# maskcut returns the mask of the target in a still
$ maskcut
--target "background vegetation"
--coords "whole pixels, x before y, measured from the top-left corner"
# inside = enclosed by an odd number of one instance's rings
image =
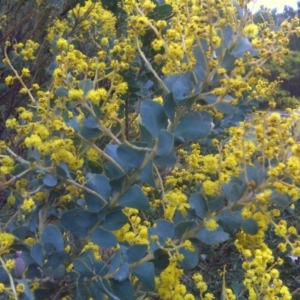
[[[298,100],[297,73],[295,69],[299,59],[296,49],[300,32],[299,20],[290,9],[285,9],[291,18],[266,12],[254,16],[246,9],[247,1],[166,1],[42,1],[4,1],[1,7],[1,109],[2,117],[0,167],[1,212],[0,221],[0,294],[2,299],[186,299],[291,299],[299,296],[299,183],[300,177],[299,114],[290,108],[286,109],[286,118],[273,111],[278,103],[280,109],[295,105]],[[254,111],[265,104],[266,111]],[[251,113],[250,123],[245,119]]]

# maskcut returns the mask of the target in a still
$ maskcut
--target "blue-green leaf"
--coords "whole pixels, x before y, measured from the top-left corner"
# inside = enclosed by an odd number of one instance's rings
[[[207,204],[205,199],[202,194],[198,193],[195,193],[190,196],[189,201],[190,206],[195,212],[197,217],[203,219],[207,215],[208,211]]]
[[[219,228],[213,231],[210,231],[205,228],[200,229],[196,234],[196,238],[200,240],[203,243],[207,245],[212,245],[221,243],[229,239],[229,234],[223,231],[223,229],[219,227]]]
[[[88,140],[100,137],[102,134],[102,132],[97,128],[89,128],[85,126],[81,128],[80,133],[84,138]]]
[[[84,91],[84,95],[86,95],[91,89],[92,91],[93,85],[93,84],[91,80],[91,79],[88,78],[88,79],[81,80],[78,85],[79,89],[83,90]]]
[[[99,124],[95,118],[90,115],[84,119],[83,122],[83,123],[86,128],[95,129],[95,128],[99,129]]]
[[[241,224],[243,229],[247,234],[254,235],[258,233],[259,228],[258,224],[256,220],[252,218],[248,219],[243,219]]]
[[[180,239],[183,235],[185,233],[193,227],[194,227],[195,223],[194,221],[184,221],[179,223],[178,223],[175,228],[175,236]]]
[[[42,179],[44,185],[49,188],[55,187],[58,183],[58,182],[57,178],[52,175],[53,174],[45,174]]]
[[[73,262],[74,268],[76,271],[77,272],[81,275],[88,278],[92,278],[95,275],[92,269],[88,264],[87,262],[82,259],[76,258]]]
[[[64,249],[64,242],[63,237],[61,232],[56,226],[49,224],[47,224],[42,233],[42,242],[44,245],[49,243],[53,245],[57,251],[63,251]]]
[[[168,118],[172,121],[174,120],[174,118],[177,105],[178,106],[176,102],[173,97],[172,93],[168,93],[164,98],[163,106],[164,110],[165,113]]]
[[[43,248],[41,244],[40,243],[36,243],[32,245],[30,249],[30,254],[33,259],[37,262],[40,267],[44,266],[43,265]]]
[[[289,197],[287,195],[278,193],[274,190],[272,192],[271,199],[272,203],[273,203],[278,207],[283,208],[287,208],[289,205]]]
[[[128,221],[128,217],[124,214],[122,210],[116,210],[118,211],[113,211],[113,212],[106,216],[105,220],[102,222],[101,226],[105,229],[110,231],[117,230],[123,227]]]
[[[110,196],[111,192],[111,189],[108,178],[106,176],[97,174],[87,173],[86,178],[86,182],[85,186],[100,195],[103,199],[108,200]],[[84,191],[85,198],[89,211],[96,212],[98,212],[104,205],[100,198],[96,196],[91,193]]]
[[[146,183],[155,188],[156,186],[154,177],[153,172],[153,163],[151,160],[145,167],[142,171],[140,175],[140,180],[145,183]]]
[[[151,252],[153,252],[160,248],[159,247],[156,242],[152,242],[152,238],[151,237],[156,234],[159,238],[159,242],[161,246],[164,246],[166,241],[169,237],[171,239],[174,237],[175,233],[175,224],[172,222],[165,220],[156,220],[155,223],[155,227],[150,227],[148,230],[148,238],[150,241],[150,248]]]
[[[56,168],[57,174],[65,178],[71,178],[71,177],[68,166],[67,165],[65,162],[60,162],[60,163]]]
[[[199,259],[199,251],[195,246],[195,251],[192,252],[184,248],[180,248],[178,252],[184,256],[184,258],[179,264],[181,268],[186,269],[190,269],[194,268],[198,265]]]
[[[113,277],[115,280],[122,281],[128,277],[130,271],[130,267],[128,263],[126,262],[124,262],[120,267],[116,273],[114,273]]]
[[[202,116],[197,112],[187,112],[183,117],[179,123],[175,128],[174,130],[174,134],[175,136],[183,138],[190,141],[193,141],[202,139],[206,137],[210,134],[211,128],[211,127],[209,122],[203,120]]]
[[[117,242],[117,239],[115,235],[111,232],[101,227],[99,227],[95,229],[90,238],[91,241],[101,247],[106,248],[110,248],[116,246]]]
[[[124,207],[128,207],[135,208],[141,210],[148,210],[150,207],[148,200],[138,185],[134,185],[125,192],[121,197],[119,201],[119,205]]]
[[[203,99],[209,104],[212,104],[217,102],[218,98],[219,97],[213,94],[209,94],[204,96],[203,95]]]
[[[138,244],[131,246],[128,250],[127,248],[126,254],[128,263],[132,263],[140,260],[146,255],[148,246],[144,244]]]
[[[246,184],[242,183],[244,182],[238,178],[234,177],[232,177],[229,183],[225,184],[222,186],[224,193],[226,197],[229,202],[236,202],[241,198],[244,193],[245,189],[247,188]]]
[[[173,151],[174,143],[174,138],[172,134],[165,130],[161,130],[159,133],[158,138],[157,155],[160,156],[167,156]]]
[[[137,150],[134,149],[129,146],[122,144],[123,145],[119,145],[117,149],[117,154],[119,158],[122,162],[130,167],[135,168],[139,168],[143,162],[145,157],[146,153],[145,151],[141,151]]]
[[[168,88],[172,93],[175,100],[180,101],[181,101],[190,96],[193,89],[194,88],[193,79],[192,73],[190,71],[182,74],[177,74],[171,75],[164,80],[165,83]]]
[[[121,300],[133,300],[134,298],[134,290],[132,284],[129,279],[126,279],[120,282],[120,281],[111,280],[111,287],[113,291],[113,294],[119,298]]]
[[[235,114],[237,110],[236,107],[233,106],[229,104],[224,102],[220,102],[215,105],[215,108],[221,112],[227,115],[233,115]]]
[[[68,89],[64,87],[58,87],[60,88],[56,89],[55,94],[57,97],[63,97],[68,95]]]
[[[167,118],[164,112],[164,110],[161,104],[157,102],[147,100],[142,103],[140,110],[141,119],[145,127],[154,137],[158,137],[158,135],[161,129],[163,129],[167,127]]]
[[[226,48],[230,45],[233,35],[233,31],[231,26],[229,25],[227,25],[223,30],[223,39],[224,47]]]
[[[144,263],[135,267],[132,271],[133,273],[139,280],[143,285],[143,290],[148,291],[153,291],[155,288],[155,279],[154,266],[152,262],[148,262]]]
[[[241,37],[237,42],[236,46],[233,48],[231,52],[233,56],[237,58],[241,58],[246,52],[250,52],[250,56],[254,56],[258,54],[258,50],[255,50],[252,45],[250,41],[247,38]]]

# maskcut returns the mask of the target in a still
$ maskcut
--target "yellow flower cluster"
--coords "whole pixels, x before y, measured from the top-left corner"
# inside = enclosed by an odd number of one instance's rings
[[[10,246],[13,244],[14,240],[14,236],[11,234],[3,232],[0,232],[0,254],[2,255],[8,253],[9,251]]]
[[[139,244],[144,244],[149,245],[148,234],[148,228],[150,224],[148,221],[142,221],[141,217],[139,215],[139,211],[136,209],[128,208],[124,208],[123,211],[128,217],[129,219],[129,223],[126,223],[123,227],[116,231],[114,231],[114,233],[117,237],[119,242],[123,242],[125,241],[132,245]]]
[[[89,249],[92,249],[94,254],[95,259],[97,260],[101,260],[100,247],[91,242],[88,242],[83,248],[81,252],[82,253]]]
[[[181,283],[180,280],[183,274],[183,270],[178,267],[177,261],[171,261],[167,268],[163,270],[159,277],[156,277],[155,280],[156,287],[158,294],[162,300],[169,300],[173,299],[178,300],[194,300],[195,298],[191,293],[187,293],[186,286]]]

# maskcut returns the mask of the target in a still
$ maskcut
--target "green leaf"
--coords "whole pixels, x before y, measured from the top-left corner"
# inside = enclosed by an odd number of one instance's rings
[[[110,196],[111,192],[111,186],[110,186],[108,178],[106,176],[97,174],[87,173],[86,178],[86,182],[88,182],[84,185],[91,190],[102,196],[103,199],[108,200]],[[98,212],[104,205],[100,198],[86,191],[84,191],[85,198],[89,211],[96,212]]]
[[[60,162],[59,166],[56,167],[56,169],[57,175],[58,175],[65,178],[71,178],[71,177],[68,166],[67,165],[65,162]]]
[[[195,212],[197,217],[203,219],[204,219],[208,212],[207,204],[205,199],[202,194],[198,193],[195,193],[190,196],[189,201],[190,206]]]
[[[176,102],[173,97],[172,93],[168,93],[164,98],[163,103],[163,108],[166,115],[172,122],[174,119],[176,108],[178,106]]]
[[[185,233],[190,230],[190,229],[194,227],[195,223],[194,221],[185,221],[178,223],[175,228],[175,236],[180,239],[183,235]]]
[[[165,251],[159,248],[153,252],[154,257],[154,261],[153,259],[152,261],[154,265],[155,269],[162,270],[163,270],[169,265],[170,259],[168,252]]]
[[[257,185],[257,172],[256,168],[250,165],[246,165],[246,172],[248,181],[254,181]]]
[[[238,282],[233,282],[231,285],[231,287],[233,291],[236,296],[239,296],[245,287],[244,286],[244,285]],[[240,299],[239,297],[238,299]]]
[[[220,196],[210,197],[208,195],[207,200],[207,206],[209,211],[212,212],[218,211],[222,209],[225,205],[225,200],[223,195]]]
[[[233,115],[235,114],[237,110],[236,107],[233,106],[229,104],[224,102],[220,102],[215,105],[215,108],[219,111],[227,115]]]
[[[132,285],[129,279],[126,279],[122,281],[111,280],[111,287],[114,295],[116,296],[121,300],[130,300],[134,299],[134,290]]]
[[[174,139],[173,135],[165,130],[161,130],[159,134],[158,141],[157,155],[155,158],[155,163],[159,165],[168,167],[170,166],[174,166],[177,160],[176,153],[175,155],[174,148]]]
[[[166,128],[168,123],[167,122],[167,118],[164,112],[164,110],[161,104],[155,101],[151,101],[147,100],[142,103],[140,109],[140,114],[142,122],[145,127],[154,137],[158,137],[160,130]]]
[[[50,188],[55,187],[58,183],[57,178],[55,177],[51,174],[45,174],[42,179],[43,183],[46,186],[44,187]]]
[[[42,242],[44,245],[49,243],[53,245],[57,251],[63,251],[64,249],[64,242],[63,237],[61,232],[56,226],[49,224],[47,224],[42,233]]]
[[[118,146],[116,145],[107,145],[105,149],[105,153],[109,156],[123,169],[125,173],[129,172],[130,168],[129,167],[124,161],[120,159],[117,153]],[[122,170],[117,169],[120,176],[123,175],[125,174],[120,171]],[[118,167],[113,167],[116,168]]]
[[[212,245],[221,243],[229,239],[229,234],[223,231],[223,229],[219,227],[214,231],[210,231],[205,228],[199,229],[201,230],[196,233],[196,238],[206,245]]]
[[[154,291],[155,287],[155,279],[154,266],[152,262],[147,262],[137,266],[132,270],[133,274],[137,277],[142,284],[143,286],[143,290],[148,291]]]
[[[32,245],[30,249],[30,254],[33,259],[37,262],[40,267],[44,266],[43,265],[43,248],[41,244],[40,243],[36,243]]]
[[[26,279],[18,279],[16,280],[17,284],[21,284],[24,285],[25,289],[23,294],[20,295],[22,296],[18,299],[22,300],[24,299],[27,300],[35,300],[35,298],[33,294],[31,289],[30,288]]]
[[[163,156],[159,156],[155,157],[155,161],[154,159],[155,164],[157,164],[164,167],[172,167],[176,164],[177,160],[177,158],[175,153],[174,151],[169,154],[170,155]]]
[[[117,210],[107,215],[105,219],[102,223],[101,226],[105,229],[110,231],[117,230],[123,227],[128,221],[128,217],[124,214],[122,210]]]
[[[86,128],[97,129],[99,129],[99,124],[95,118],[90,115],[89,116],[84,119],[83,118],[83,123]]]
[[[228,71],[226,72],[230,72],[234,69],[235,65],[234,66],[235,61],[235,57],[227,50],[226,49],[221,65],[221,67],[226,69]]]
[[[137,150],[134,149],[129,146],[122,144],[123,145],[119,145],[117,149],[117,154],[119,158],[122,162],[130,167],[135,168],[139,168],[143,162],[145,157],[146,153],[145,151],[141,151]]]
[[[239,58],[243,57],[243,56],[246,52],[250,52],[250,56],[254,56],[258,54],[258,50],[255,50],[252,45],[250,41],[246,38],[242,37],[237,41],[237,43],[231,52],[234,57]]]
[[[75,271],[79,273],[81,275],[88,278],[93,278],[91,277],[95,276],[95,275],[92,269],[88,264],[87,262],[82,259],[76,258],[73,262],[74,267]]]
[[[174,138],[172,134],[165,130],[161,130],[159,133],[158,138],[157,155],[160,156],[167,156],[171,153],[172,153],[174,146]]]
[[[180,101],[184,100],[186,98],[191,95],[192,90],[194,89],[193,78],[192,74],[190,71],[182,74],[177,74],[171,75],[164,80],[165,83],[168,88],[172,93],[175,100]]]
[[[113,255],[110,262],[109,269],[109,273],[112,273],[116,271],[121,265],[123,261],[123,257],[121,251],[121,249],[118,249]]]
[[[84,126],[84,127],[81,128],[80,133],[84,138],[88,140],[97,138],[101,136],[102,135],[102,131],[101,131],[97,128],[89,128]]]
[[[184,258],[179,264],[181,268],[186,269],[191,269],[195,268],[198,264],[199,260],[199,251],[195,246],[195,251],[192,252],[184,248],[180,248],[178,252],[184,256]]]
[[[271,196],[271,201],[278,207],[283,208],[287,208],[289,205],[289,199],[287,195],[278,193],[274,189]]]
[[[141,210],[148,210],[150,207],[149,202],[145,195],[141,189],[138,185],[135,185],[130,188],[123,194],[119,200],[119,205],[125,207],[135,208]]]
[[[111,232],[101,227],[99,227],[95,229],[90,238],[90,240],[99,246],[105,248],[110,248],[116,246],[117,242],[117,239],[115,235]]]
[[[155,188],[156,186],[156,185],[153,173],[153,163],[151,160],[145,167],[142,171],[140,175],[140,180],[145,183],[146,183]]]
[[[85,80],[81,80],[78,85],[79,89],[83,90],[84,91],[84,95],[87,95],[89,91],[91,91],[93,87],[93,83],[92,83],[91,79],[83,79]]]
[[[259,229],[257,221],[251,218],[249,219],[243,219],[242,222],[242,227],[244,231],[248,234],[253,235],[257,234]]]
[[[229,25],[228,25],[222,30],[223,36],[223,41],[225,49],[230,45],[233,35],[233,31],[231,26]]]
[[[222,186],[224,193],[226,197],[229,202],[233,202],[235,203],[241,198],[245,191],[247,187],[246,184],[242,183],[244,182],[238,178],[234,177],[232,177],[229,183]]]
[[[153,242],[151,236],[156,235],[159,237],[159,242],[161,246],[165,246],[165,243],[168,238],[172,239],[174,237],[175,233],[175,224],[172,222],[165,220],[156,220],[155,223],[156,227],[150,227],[148,230],[148,238],[150,241],[150,248],[151,252],[153,252],[160,248],[157,244],[158,243]]]
[[[209,122],[203,120],[201,115],[197,112],[187,112],[183,117],[179,123],[175,128],[174,130],[174,134],[175,136],[183,138],[189,141],[193,141],[203,139],[209,135],[211,130],[211,126],[210,126]]]
[[[120,267],[116,273],[114,273],[113,277],[115,280],[122,281],[129,277],[128,276],[130,272],[130,267],[128,263],[126,262],[124,262]]]
[[[68,89],[64,87],[60,87],[55,91],[55,95],[58,97],[63,97],[68,95]]]
[[[132,246],[128,249],[127,248],[126,254],[128,263],[132,263],[140,260],[146,255],[148,247],[146,246],[148,245],[141,244],[137,244]]]
[[[67,230],[68,230],[75,236],[79,238],[83,238],[87,233],[89,228],[90,228],[95,225],[98,219],[97,214],[86,211],[78,208],[76,209],[69,210],[62,214],[61,221],[62,226]]]
[[[162,19],[167,17],[171,15],[173,10],[172,6],[168,4],[164,4],[162,5],[156,6],[153,11],[153,13],[154,13],[158,15],[158,19]]]
[[[142,122],[139,122],[139,128],[141,139],[143,142],[147,143],[148,147],[152,148],[153,146],[153,137],[151,133],[145,128],[145,126],[140,123]]]
[[[222,226],[222,228],[226,230],[227,231],[232,231],[240,228],[242,222],[242,218],[239,213],[235,212],[234,213],[227,209],[226,209],[218,216],[218,220]]]
[[[209,104],[215,104],[213,103],[217,102],[218,98],[218,96],[212,94],[208,94],[208,95],[203,96],[203,99]]]

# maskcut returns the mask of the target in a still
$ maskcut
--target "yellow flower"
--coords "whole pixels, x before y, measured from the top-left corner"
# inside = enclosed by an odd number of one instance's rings
[[[212,219],[206,220],[205,218],[204,223],[204,225],[207,230],[212,231],[216,230],[219,226],[217,222],[215,221],[217,220]]]
[[[30,197],[30,198],[24,200],[23,205],[22,203],[21,208],[23,211],[28,213],[34,210],[35,206],[35,202],[34,204],[33,198]]]
[[[0,283],[0,294],[4,292],[5,290],[5,285],[2,283]]]
[[[12,270],[15,266],[15,261],[12,259],[10,259],[6,261],[5,266],[6,264],[7,269]]]
[[[245,37],[248,37],[252,39],[256,37],[258,33],[258,26],[255,24],[250,24],[244,27],[246,28],[243,29],[243,33]]]
[[[30,70],[27,68],[23,68],[21,72],[21,75],[25,77],[30,77]]]
[[[17,293],[19,294],[24,293],[25,289],[25,285],[23,284],[17,284],[16,289]]]

